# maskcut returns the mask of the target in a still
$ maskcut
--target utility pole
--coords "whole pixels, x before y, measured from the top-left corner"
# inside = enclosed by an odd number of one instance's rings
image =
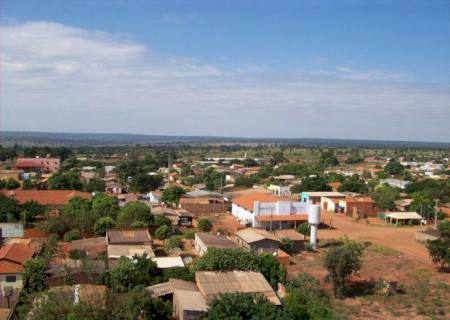
[[[435,208],[434,223],[434,227],[436,231],[437,229],[437,221],[438,207],[439,199],[435,199]]]

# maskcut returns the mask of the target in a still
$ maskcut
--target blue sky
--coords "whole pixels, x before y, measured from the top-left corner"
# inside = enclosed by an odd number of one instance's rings
[[[185,135],[212,135],[266,137],[311,137],[450,141],[450,1],[427,1],[198,1],[92,1],[35,1],[3,0],[1,7],[0,57],[4,66],[0,71],[0,126],[5,130],[67,131],[76,132],[119,132]]]

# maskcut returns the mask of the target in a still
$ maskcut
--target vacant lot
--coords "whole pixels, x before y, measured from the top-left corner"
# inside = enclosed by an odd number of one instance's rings
[[[448,319],[450,312],[450,287],[449,274],[443,274],[423,267],[423,262],[413,260],[396,250],[376,244],[366,244],[363,267],[357,275],[353,277],[352,282],[354,295],[343,300],[333,300],[335,308],[349,319]],[[321,266],[327,249],[320,247],[317,253],[302,253],[292,258],[293,263],[288,268],[288,277],[293,278],[301,272],[307,272],[323,282],[325,288],[331,293],[331,285],[324,281],[327,271]],[[397,281],[400,289],[396,295],[386,296],[374,293],[374,286],[381,278],[392,281]]]
[[[434,269],[431,259],[425,246],[421,243],[415,240],[414,236],[417,231],[426,227],[414,226],[399,227],[377,224],[369,224],[364,220],[355,221],[345,216],[340,216],[333,214],[324,213],[321,218],[325,223],[333,225],[333,229],[320,229],[318,233],[319,239],[336,239],[345,236],[351,239],[368,241],[399,251],[402,255],[415,261],[421,262],[423,266],[430,269]]]

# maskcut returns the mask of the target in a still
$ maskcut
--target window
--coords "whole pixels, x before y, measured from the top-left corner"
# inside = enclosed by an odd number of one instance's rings
[[[16,276],[6,276],[5,279],[6,282],[9,283],[16,282]]]

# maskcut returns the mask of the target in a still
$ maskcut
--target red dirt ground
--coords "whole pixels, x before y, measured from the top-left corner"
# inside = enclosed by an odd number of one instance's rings
[[[379,224],[368,224],[363,220],[355,221],[345,216],[340,216],[328,213],[322,213],[322,221],[327,224],[331,224],[335,229],[319,229],[318,234],[318,239],[337,239],[346,235],[349,239],[369,241],[401,252],[407,257],[415,261],[419,261],[429,268],[434,268],[433,264],[426,248],[423,244],[415,240],[415,233],[419,230],[425,229],[427,227],[413,226],[398,227]]]

